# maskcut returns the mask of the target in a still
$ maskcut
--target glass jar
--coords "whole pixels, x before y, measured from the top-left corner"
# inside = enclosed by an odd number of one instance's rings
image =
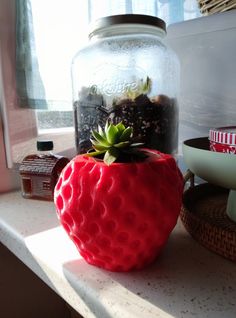
[[[126,125],[133,127],[135,142],[143,142],[145,147],[152,148],[175,155],[178,147],[178,106],[177,101],[179,86],[179,63],[175,53],[161,41],[166,33],[165,22],[157,17],[142,15],[127,14],[105,17],[94,22],[89,36],[90,40],[89,44],[78,52],[72,61],[72,75],[73,99],[76,145],[78,153],[87,152],[91,147],[90,138],[92,129],[97,129],[98,124],[103,128],[107,119],[116,124],[121,121]]]

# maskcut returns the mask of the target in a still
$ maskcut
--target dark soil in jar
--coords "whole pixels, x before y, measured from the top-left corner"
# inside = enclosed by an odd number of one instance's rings
[[[171,153],[176,150],[178,139],[178,109],[175,99],[171,99],[163,95],[159,95],[154,99],[150,100],[146,95],[141,95],[132,101],[130,100],[122,100],[114,106],[114,110],[110,113],[109,118],[115,123],[122,121],[125,125],[133,127],[134,135],[134,142],[144,142],[145,147],[159,150],[165,153]]]
[[[103,99],[101,95],[96,95],[88,94],[88,95],[75,102],[73,106],[74,110],[75,139],[76,147],[78,153],[85,153],[91,148],[91,144],[90,140],[91,136],[91,130],[97,130],[98,126],[104,127],[109,114],[109,113],[105,106],[104,107]]]
[[[134,142],[143,142],[145,147],[156,149],[162,152],[172,154],[176,152],[178,144],[178,107],[176,99],[170,98],[164,95],[159,95],[151,100],[145,95],[140,95],[133,100],[129,99],[122,99],[118,101],[109,109],[103,106],[100,98],[100,103],[91,103],[79,101],[75,107],[76,143],[78,152],[81,153],[87,152],[91,147],[90,134],[91,129],[97,129],[97,125],[104,127],[107,118],[115,124],[121,121],[127,126],[133,127],[134,137]]]

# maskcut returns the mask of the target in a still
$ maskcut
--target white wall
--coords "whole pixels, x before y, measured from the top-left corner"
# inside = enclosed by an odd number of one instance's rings
[[[204,136],[208,136],[209,128],[223,126],[236,125],[236,10],[226,12],[171,25],[168,30],[167,42],[175,51],[179,57],[181,66],[181,83],[180,106],[180,148],[183,140]]]

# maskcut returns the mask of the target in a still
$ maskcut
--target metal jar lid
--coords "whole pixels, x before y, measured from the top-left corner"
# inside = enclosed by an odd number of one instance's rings
[[[236,144],[236,126],[230,126],[226,127],[222,127],[210,129],[209,133],[209,137],[210,141],[223,144],[235,146]]]
[[[166,33],[166,23],[161,19],[160,18],[148,15],[134,14],[123,14],[121,15],[115,15],[103,17],[98,19],[92,23],[90,27],[89,38],[93,37],[96,34],[100,31],[107,28],[112,26],[123,25],[127,24],[130,25],[134,24],[137,25],[146,25],[146,26],[159,28],[163,33]]]

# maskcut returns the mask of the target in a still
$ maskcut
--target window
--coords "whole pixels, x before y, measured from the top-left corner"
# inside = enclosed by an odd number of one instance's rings
[[[134,13],[156,15],[165,20],[168,24],[197,17],[200,15],[196,0],[189,0],[170,1],[162,0],[123,0],[117,1],[105,0],[101,1],[89,0],[52,0],[48,1],[30,0],[1,0],[0,5],[0,71],[0,80],[2,84],[1,105],[4,124],[4,133],[8,166],[12,167],[14,163],[21,161],[25,155],[34,152],[37,138],[53,139],[56,153],[70,150],[72,155],[74,150],[74,139],[70,69],[71,61],[76,52],[87,40],[87,27],[90,22],[102,16],[115,14]],[[24,4],[29,16],[27,21],[29,39],[18,38],[18,28],[16,33],[14,24],[19,23],[19,14],[15,14],[17,6]],[[23,40],[29,40],[28,47],[23,47],[28,58],[23,61],[31,72],[29,77],[23,78],[26,82],[26,88],[22,87],[21,76],[16,82],[15,69],[23,69],[24,65],[18,64],[22,62],[15,53],[19,47],[23,45]],[[29,90],[28,99],[33,105],[27,107],[23,99],[23,108],[20,104],[17,92],[19,88]]]

